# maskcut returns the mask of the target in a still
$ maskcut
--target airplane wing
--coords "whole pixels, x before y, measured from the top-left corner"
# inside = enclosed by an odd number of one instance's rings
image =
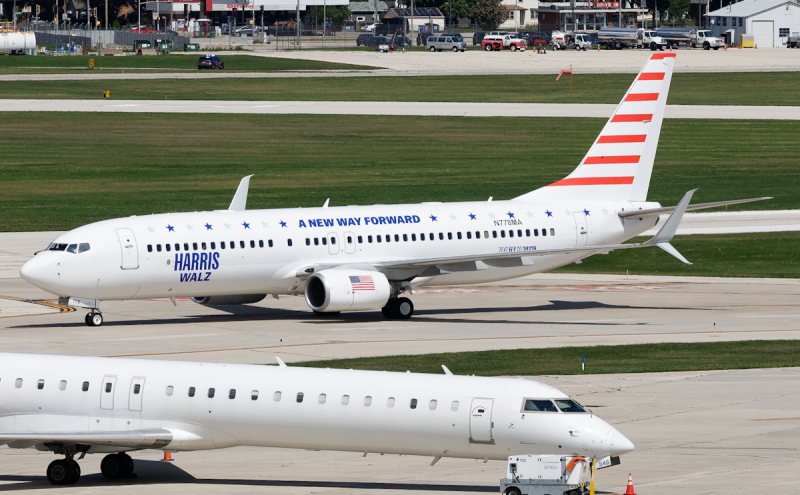
[[[716,202],[696,204],[688,206],[686,211],[690,211],[745,203],[773,199],[772,197],[762,197],[758,198],[755,198]],[[677,206],[671,206],[669,207],[665,207],[639,210],[625,211],[618,213],[618,216],[622,218],[651,216],[664,214],[673,212]]]
[[[8,444],[12,448],[24,448],[43,443],[68,444],[80,444],[135,448],[162,448],[172,442],[173,434],[169,430],[161,429],[141,429],[137,430],[128,430],[64,432],[40,432],[8,433],[0,432],[0,445]]]

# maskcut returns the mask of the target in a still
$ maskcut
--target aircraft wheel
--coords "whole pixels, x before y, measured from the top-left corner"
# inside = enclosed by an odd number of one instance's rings
[[[51,484],[56,485],[68,485],[75,484],[78,480],[80,476],[80,468],[74,460],[60,459],[50,463],[47,469],[47,477]]]
[[[386,303],[388,304],[380,309],[383,315],[386,319],[393,319],[393,317],[392,312],[390,307],[390,303]]]
[[[93,326],[90,319],[91,315],[91,313],[87,313],[85,317],[85,322],[87,326]]]
[[[103,322],[103,318],[101,313],[90,313],[87,317],[87,324],[90,326],[101,326]]]
[[[396,299],[395,306],[395,314],[398,319],[409,319],[413,315],[414,307],[412,302],[410,299],[403,297]]]
[[[101,462],[101,472],[106,479],[118,479],[124,477],[125,469],[125,461],[120,454],[112,454],[105,456]],[[129,460],[130,457],[126,455]]]

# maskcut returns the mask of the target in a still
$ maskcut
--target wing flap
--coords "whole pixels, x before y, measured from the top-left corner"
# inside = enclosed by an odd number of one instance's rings
[[[169,430],[161,429],[141,429],[139,430],[128,430],[64,432],[36,432],[8,433],[0,432],[0,445],[5,444],[23,445],[27,446],[44,443],[77,444],[98,445],[135,448],[163,448],[172,442],[173,434]]]

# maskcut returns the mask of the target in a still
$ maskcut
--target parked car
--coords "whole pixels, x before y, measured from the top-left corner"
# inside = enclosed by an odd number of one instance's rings
[[[439,36],[445,36],[450,37],[454,40],[456,41],[463,42],[464,40],[462,35],[458,33],[442,33],[444,34],[439,34]]]
[[[378,23],[371,23],[373,24],[366,25],[364,28],[365,31],[370,32],[374,32],[375,29]]]
[[[483,38],[489,33],[483,32],[476,32],[473,34],[472,41],[472,45],[475,46],[480,46],[482,43]]]
[[[221,59],[214,55],[206,55],[199,58],[198,63],[198,69],[224,69],[224,64]]]
[[[157,31],[145,26],[136,26],[129,29],[131,30],[129,32],[135,33],[148,34],[156,33]]]
[[[410,47],[414,45],[410,39],[410,38],[402,36],[396,36],[393,41],[393,46],[398,47]]]
[[[377,47],[381,45],[388,45],[389,41],[386,37],[382,36],[371,36],[367,41],[367,46],[373,47]]]
[[[357,46],[369,46],[368,43],[369,39],[373,37],[373,35],[369,34],[360,34],[357,38],[356,43],[357,41]]]
[[[446,50],[456,52],[464,52],[467,46],[465,42],[456,40],[449,36],[440,35],[428,37],[426,45],[431,52]]]

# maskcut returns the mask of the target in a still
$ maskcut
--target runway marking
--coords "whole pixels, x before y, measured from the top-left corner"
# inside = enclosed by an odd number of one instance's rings
[[[676,332],[636,333],[594,334],[570,335],[513,336],[499,337],[486,337],[439,339],[406,339],[384,340],[337,341],[291,344],[284,343],[277,345],[220,349],[213,349],[186,351],[113,355],[108,355],[103,357],[131,357],[154,356],[221,352],[225,352],[304,347],[308,347],[332,345],[372,344],[409,343],[442,342],[462,342],[504,340],[519,340],[557,338],[620,337],[647,337],[657,335],[700,335],[709,334],[708,330],[694,332]],[[780,329],[776,330],[738,330],[719,332],[718,337],[727,334],[732,334],[788,332],[798,332],[798,329]]]
[[[800,416],[795,418],[781,418],[761,419],[754,419],[750,421],[776,421],[795,420],[800,420]]]
[[[27,316],[35,316],[53,314],[74,312],[75,308],[65,306],[46,300],[31,300],[13,297],[11,296],[4,296],[0,295],[0,299],[3,299],[40,305],[60,310],[58,313],[40,313],[0,316],[0,318],[5,318]]]

